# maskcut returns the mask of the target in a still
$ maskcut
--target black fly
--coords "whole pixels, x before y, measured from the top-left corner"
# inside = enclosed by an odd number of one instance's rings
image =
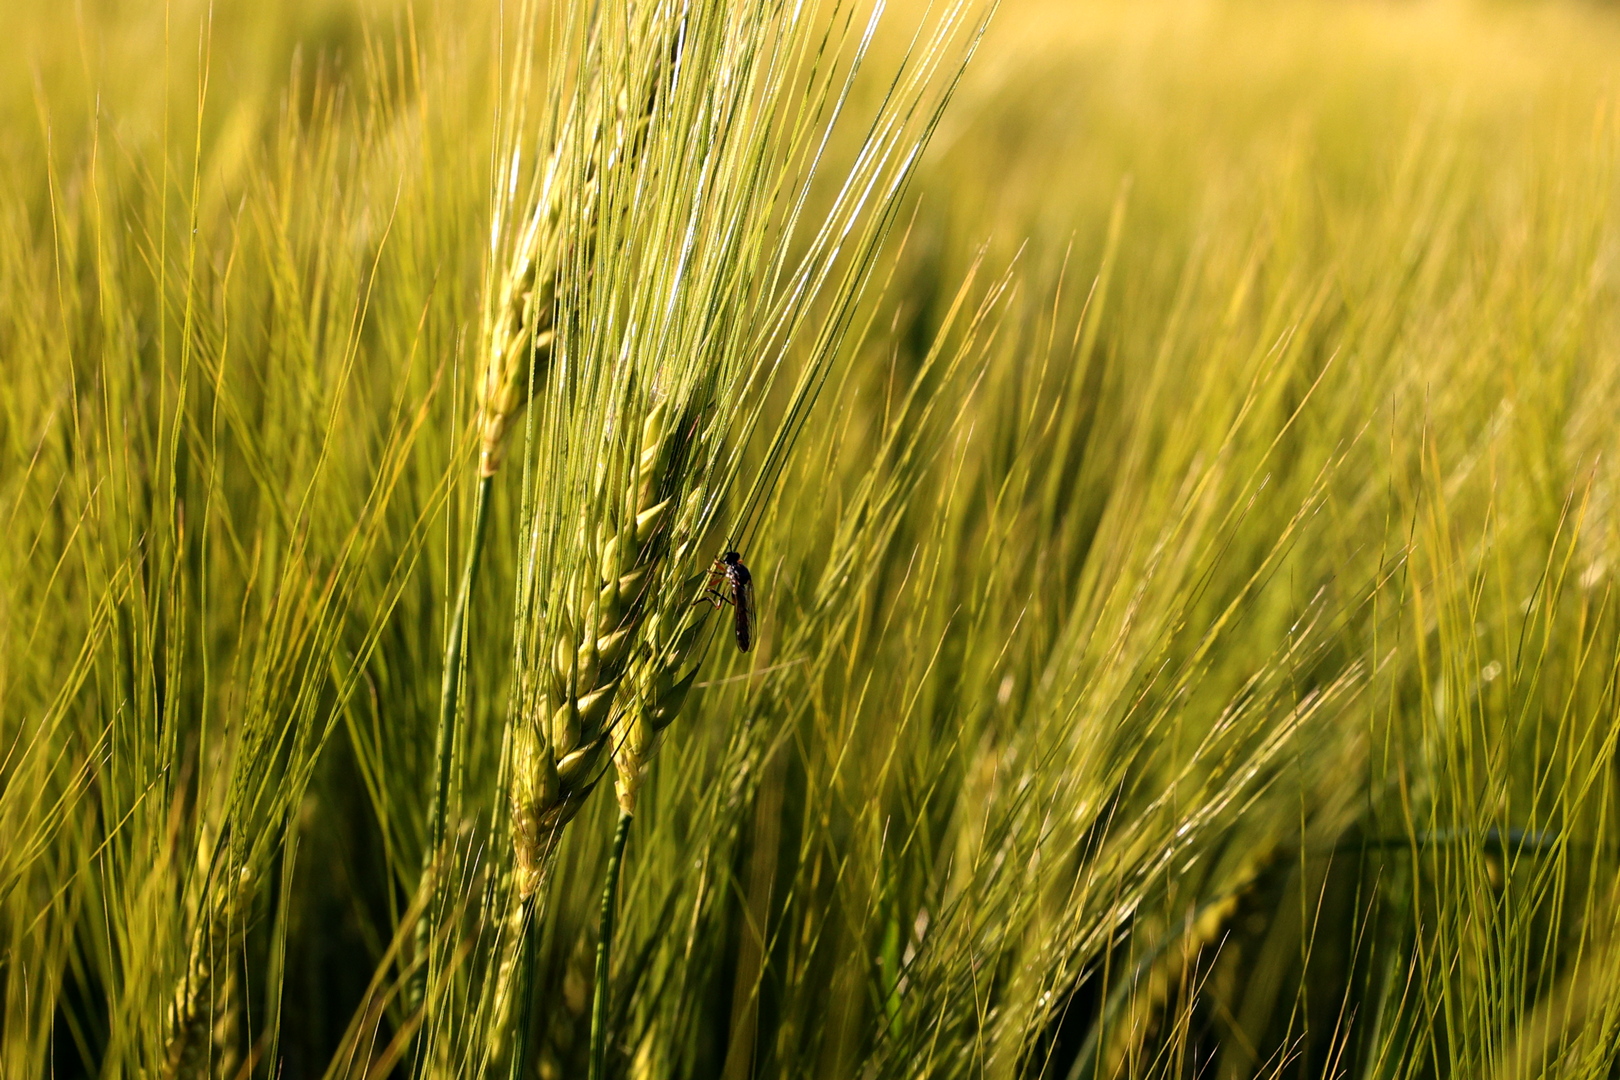
[[[715,564],[711,574],[722,579],[725,588],[724,592],[712,582],[704,598],[718,607],[726,603],[733,607],[735,638],[739,650],[746,653],[752,645],[753,593],[751,574],[741,560],[740,552],[729,550]]]

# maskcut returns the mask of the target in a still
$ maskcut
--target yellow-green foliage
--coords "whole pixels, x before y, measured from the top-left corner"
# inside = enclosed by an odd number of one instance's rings
[[[1620,1044],[1619,601],[1620,316],[1615,13],[1585,3],[1003,0],[917,159],[981,11],[894,2],[868,41],[865,5],[696,4],[684,46],[636,54],[631,23],[597,38],[578,9],[377,0],[77,5],[26,0],[8,6],[0,70],[0,1076],[504,1076],[519,1042],[534,1076],[582,1076],[600,878],[618,805],[634,806],[611,979],[610,1077],[1610,1077]],[[471,598],[448,798],[443,907],[421,920],[441,667],[491,408],[500,413],[487,539]],[[614,138],[574,139],[564,118],[643,115],[608,90],[653,54],[701,73]],[[728,543],[753,568],[759,615],[754,651],[737,653],[721,612],[692,604]],[[572,185],[544,188],[546,161],[564,161]]]

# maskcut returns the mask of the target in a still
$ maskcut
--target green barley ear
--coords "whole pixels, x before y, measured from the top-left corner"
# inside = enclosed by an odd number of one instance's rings
[[[190,937],[187,964],[168,1009],[161,1076],[165,1080],[204,1080],[213,1075],[234,1076],[240,1053],[239,1045],[242,1009],[242,989],[233,960],[238,956],[255,882],[252,872],[246,865],[231,874],[223,845],[214,845],[206,829],[199,841],[199,866],[208,884]]]
[[[520,898],[525,899],[532,895],[539,883],[542,863],[557,823],[545,819],[545,811],[557,804],[561,783],[556,767],[539,732],[530,724],[522,723],[514,726],[510,753],[512,766],[510,796],[517,882]]]
[[[577,559],[569,583],[555,595],[536,686],[530,686],[529,703],[509,731],[507,763],[514,865],[513,950],[497,982],[491,1027],[498,1045],[511,1030],[511,1068],[516,1076],[526,1068],[527,1040],[513,1016],[526,1016],[531,989],[532,937],[528,928],[549,857],[562,833],[600,781],[608,759],[619,760],[622,723],[614,723],[614,709],[647,629],[651,596],[655,596],[669,549],[670,517],[688,448],[681,444],[688,421],[666,395],[650,406],[628,445],[616,445],[611,430],[598,465],[595,522],[579,526]]]
[[[621,755],[623,723],[611,722],[626,681],[638,683],[634,661],[649,620],[649,599],[655,595],[669,546],[671,491],[680,481],[682,422],[672,422],[675,412],[667,398],[647,410],[634,445],[623,448],[625,482],[620,496],[600,498],[602,518],[582,532],[583,556],[571,589],[550,624],[549,660],[542,677],[545,683],[524,720],[514,725],[510,755],[513,832],[520,897],[527,898],[538,884],[541,866],[555,839],[594,788],[608,759]]]
[[[603,35],[602,56],[624,46],[622,71],[669,71],[656,122],[615,135],[636,148],[631,168],[577,169],[577,181],[589,189],[591,247],[567,250],[556,276],[553,379],[526,447],[525,538],[516,631],[520,680],[513,721],[529,724],[557,769],[562,807],[614,760],[621,809],[633,806],[659,732],[672,723],[693,683],[691,655],[707,610],[692,607],[707,567],[692,551],[725,504],[741,534],[757,518],[825,381],[831,362],[854,332],[868,277],[893,223],[909,176],[938,119],[949,89],[955,39],[968,51],[978,38],[964,0],[951,0],[916,58],[903,66],[851,170],[826,206],[809,196],[831,125],[855,86],[876,22],[850,44],[848,63],[822,64],[834,43],[808,11],[774,5],[721,6],[614,0],[592,8],[591,33]],[[743,488],[745,449],[763,445],[763,457]],[[666,562],[694,575],[693,587],[667,580]],[[675,558],[663,560],[664,536],[675,542]],[[645,418],[633,448],[630,418]],[[682,465],[681,440],[689,441],[690,468]],[[769,420],[783,394],[780,423]]]
[[[480,476],[493,476],[502,461],[507,433],[528,402],[536,383],[543,382],[552,365],[558,272],[565,258],[588,262],[597,231],[597,206],[602,183],[596,162],[632,162],[646,134],[668,56],[608,94],[612,104],[605,108],[601,88],[592,82],[576,94],[546,164],[537,179],[526,218],[484,317],[485,366],[479,384]],[[645,9],[628,29],[633,48],[655,29],[651,12]],[[565,213],[575,229],[570,235],[563,232]]]
[[[529,399],[531,379],[542,379],[549,368],[552,351],[556,263],[556,200],[539,205],[524,231],[512,263],[504,277],[487,334],[488,350],[484,375],[480,385],[480,476],[492,476],[500,465],[507,430]]]
[[[640,610],[639,587],[655,560],[649,545],[656,530],[657,502],[641,503],[657,487],[642,480],[669,459],[661,408],[653,409],[636,450],[651,464],[635,472],[621,517],[603,516],[593,529],[581,529],[578,538],[587,557],[576,567],[568,602],[554,606],[550,638],[544,641],[524,709],[508,729],[506,767],[516,904],[512,912],[515,949],[500,970],[489,1031],[494,1045],[505,1042],[514,1009],[527,1016],[532,949],[527,930],[547,860],[559,836],[595,787],[607,743],[605,729]],[[559,272],[591,263],[600,227],[601,191],[621,173],[633,173],[665,79],[678,61],[679,25],[675,9],[655,3],[638,5],[623,24],[622,53],[595,40],[544,169],[536,181],[526,219],[484,316],[485,368],[479,385],[480,507],[501,460],[509,428],[528,403],[536,383],[549,376],[555,349]],[[514,1076],[526,1070],[527,1042],[520,1027],[510,1046]],[[607,479],[604,458],[597,487]]]
[[[695,663],[688,669],[708,609],[701,597],[708,575],[700,572],[682,587],[667,590],[668,602],[647,620],[644,646],[631,674],[632,695],[615,733],[616,797],[623,812],[634,814],[637,794],[645,779],[647,768],[666,730],[678,715],[699,672]],[[694,548],[694,534],[703,505],[703,490],[694,488],[683,507],[671,536],[671,562],[678,567],[686,564]]]

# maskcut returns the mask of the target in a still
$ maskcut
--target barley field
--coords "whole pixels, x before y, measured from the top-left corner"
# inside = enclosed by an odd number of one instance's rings
[[[9,0],[0,53],[0,1077],[275,1080],[1388,1078],[1613,1078],[1620,1058],[1620,9],[1581,0],[661,0],[284,0]]]

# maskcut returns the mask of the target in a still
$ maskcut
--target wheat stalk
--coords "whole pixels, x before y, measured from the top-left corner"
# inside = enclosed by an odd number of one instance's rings
[[[668,116],[648,137],[645,167],[600,188],[599,239],[588,260],[565,259],[556,294],[556,387],[547,396],[525,461],[535,466],[518,630],[518,681],[504,762],[513,841],[512,897],[519,909],[516,973],[497,993],[496,1022],[506,1023],[509,1004],[526,1000],[534,911],[556,843],[612,763],[619,810],[601,900],[589,1075],[600,1078],[604,1067],[609,966],[619,874],[633,814],[662,734],[680,713],[696,676],[696,646],[709,613],[678,577],[732,486],[790,351],[807,355],[750,490],[733,510],[733,527],[744,534],[774,482],[842,340],[913,156],[892,156],[912,121],[909,105],[876,137],[812,236],[800,217],[821,145],[813,134],[822,103],[839,102],[850,87],[819,76],[816,25],[805,11],[695,5]],[[512,1068],[521,1075],[525,1024],[517,1024]],[[605,5],[604,22],[626,17],[635,5]],[[789,248],[797,237],[809,246],[797,261]],[[918,113],[919,133],[931,130],[934,119]]]
[[[479,381],[478,431],[480,447],[471,541],[447,641],[435,753],[434,788],[429,810],[428,843],[424,857],[423,887],[436,893],[440,876],[436,864],[443,843],[452,772],[467,612],[478,572],[494,476],[498,473],[511,426],[549,372],[553,356],[558,275],[565,257],[587,258],[596,233],[596,212],[604,167],[632,160],[649,125],[664,65],[654,61],[612,95],[612,123],[607,125],[600,87],[592,83],[577,94],[537,183],[531,207],[484,318],[485,365]],[[515,776],[544,775],[521,766],[538,752],[519,732],[510,748]],[[415,932],[419,954],[427,950],[439,904],[425,906]],[[630,28],[632,46],[654,27],[650,6]],[[411,999],[420,1003],[427,974],[425,966],[412,982]],[[526,831],[525,819],[514,812],[514,834]],[[571,236],[562,230],[565,217],[577,225]]]
[[[644,638],[655,637],[662,578],[671,551],[684,557],[702,505],[702,488],[680,497],[691,448],[685,414],[665,398],[648,410],[633,446],[623,448],[629,480],[610,499],[604,482],[595,500],[603,512],[595,527],[580,529],[580,566],[550,626],[550,646],[533,702],[509,731],[508,770],[515,895],[512,923],[515,949],[502,968],[493,1015],[495,1028],[508,1029],[514,1016],[525,1017],[531,988],[529,932],[548,860],[564,830],[599,783],[608,759],[619,765],[637,744],[630,732],[646,729],[628,719],[646,714],[645,707],[615,708],[628,686],[634,703],[643,701]],[[621,820],[615,835],[615,850],[621,858],[633,799],[621,786]],[[512,1076],[525,1070],[526,1042],[520,1020],[513,1043]],[[691,678],[665,695],[658,716],[674,716]],[[684,638],[688,650],[696,634]],[[611,895],[603,910],[611,912]]]

